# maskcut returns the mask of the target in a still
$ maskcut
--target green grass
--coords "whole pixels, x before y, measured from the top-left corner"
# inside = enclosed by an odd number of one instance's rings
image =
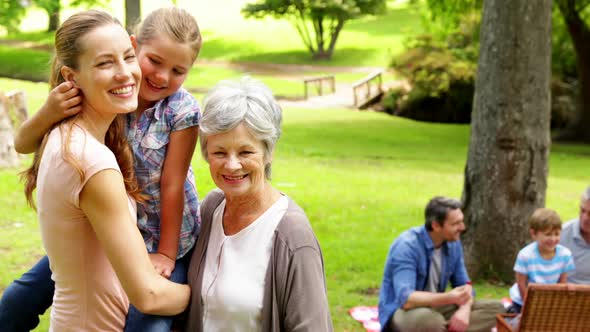
[[[36,81],[46,81],[48,77],[48,71],[50,60],[50,52],[17,48],[1,45],[0,46],[0,76],[31,80]]]
[[[222,59],[234,61],[268,62],[275,63],[314,63],[305,49],[298,36],[295,29],[285,20],[278,20],[267,18],[262,20],[244,19],[239,15],[238,8],[230,7],[224,15],[230,19],[213,21],[205,20],[201,24],[205,38],[202,54],[203,59]],[[414,8],[404,3],[390,1],[387,12],[383,15],[352,20],[346,24],[339,37],[333,59],[329,62],[321,62],[328,65],[379,66],[386,66],[390,61],[392,55],[399,53],[402,49],[402,40],[410,34],[422,31],[419,15]]]
[[[284,114],[284,133],[278,144],[273,166],[273,185],[288,194],[304,208],[311,221],[324,253],[330,305],[336,331],[363,331],[359,324],[348,316],[347,311],[351,306],[376,304],[384,261],[391,242],[398,234],[409,227],[422,224],[424,205],[430,197],[438,194],[459,197],[461,194],[469,134],[469,126],[422,123],[372,112],[358,112],[336,109],[285,109]],[[21,168],[0,171],[0,248],[0,290],[32,265],[43,252],[40,242],[39,231],[35,215],[25,204],[16,173],[30,161],[25,159]],[[547,199],[547,206],[556,209],[565,221],[576,216],[579,195],[588,183],[587,171],[590,167],[590,147],[582,145],[553,144],[550,160]],[[0,80],[0,90],[22,88],[27,92],[30,110],[37,109],[47,91],[43,84],[34,84],[13,80]],[[193,162],[199,192],[202,198],[213,186],[207,167],[197,150]],[[477,282],[475,287],[480,297],[500,298],[508,295],[508,286]],[[39,330],[47,330],[47,314],[42,325]]]
[[[287,20],[268,18],[262,20],[246,19],[239,13],[244,1],[223,1],[213,2],[204,0],[190,1],[177,1],[178,5],[185,8],[197,18],[204,38],[204,44],[200,55],[200,59],[266,63],[311,64],[315,63],[300,40],[296,31]],[[383,15],[365,17],[353,20],[347,23],[338,40],[333,60],[319,62],[323,65],[338,66],[388,66],[392,56],[402,51],[402,40],[409,35],[422,31],[420,17],[415,8],[404,1],[396,1],[390,0],[387,12]],[[53,44],[52,35],[42,31],[46,28],[47,18],[45,12],[32,8],[21,26],[23,32],[1,38],[11,40],[23,40],[46,46]],[[12,58],[10,63],[0,57],[0,68],[6,68],[9,64],[18,68],[17,73],[25,73],[28,66],[32,68],[36,65],[33,54],[22,54],[21,56]],[[111,5],[104,7],[122,18],[122,1],[111,1]],[[144,15],[156,7],[166,5],[164,1],[156,1],[148,7],[144,4]],[[63,15],[62,19],[76,10],[68,8]],[[0,77],[8,75],[0,70]],[[49,58],[48,51],[42,57]]]

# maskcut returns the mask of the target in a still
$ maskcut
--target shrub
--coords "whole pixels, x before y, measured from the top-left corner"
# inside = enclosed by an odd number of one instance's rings
[[[392,66],[408,80],[411,89],[405,95],[403,90],[395,90],[387,93],[383,101],[384,108],[390,113],[425,121],[469,123],[470,119],[471,107],[476,66],[475,60],[477,51],[471,46],[465,47],[466,39],[459,33],[448,39],[454,44],[463,48],[455,49],[449,46],[450,42],[438,40],[431,35],[421,35],[408,42],[407,50],[392,62]]]

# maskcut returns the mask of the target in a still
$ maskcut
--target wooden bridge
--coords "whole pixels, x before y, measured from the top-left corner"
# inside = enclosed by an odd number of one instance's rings
[[[382,78],[383,71],[379,70],[352,84],[342,83],[336,84],[334,75],[329,75],[306,78],[303,79],[304,87],[304,100],[295,101],[291,100],[281,100],[282,105],[289,105],[294,107],[315,108],[327,108],[334,107],[345,108],[364,109],[377,100],[384,94]]]

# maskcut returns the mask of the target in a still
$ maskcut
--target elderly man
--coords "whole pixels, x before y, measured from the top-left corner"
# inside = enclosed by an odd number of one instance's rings
[[[393,242],[387,258],[379,300],[379,315],[382,331],[454,331],[489,331],[495,324],[495,314],[503,312],[503,307],[499,301],[474,301],[472,287],[465,267],[460,236],[465,229],[460,201],[443,197],[433,197],[426,206],[425,215],[425,225],[412,228],[404,232]],[[445,293],[449,280],[453,289]]]
[[[564,224],[562,228],[561,237],[561,244],[566,247],[572,252],[576,269],[568,274],[568,282],[579,284],[590,284],[590,186],[583,193],[581,197],[579,217]]]

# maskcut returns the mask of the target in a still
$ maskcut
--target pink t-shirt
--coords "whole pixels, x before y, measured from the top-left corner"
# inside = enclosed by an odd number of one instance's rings
[[[50,330],[57,331],[123,331],[129,303],[128,299],[91,225],[79,205],[79,195],[85,184],[92,176],[102,170],[113,169],[120,171],[113,153],[82,128],[76,125],[73,129],[70,144],[71,153],[80,163],[85,174],[85,179],[82,183],[79,174],[72,166],[63,159],[62,138],[59,128],[54,129],[50,134],[40,162],[37,183],[37,205],[43,244],[47,252],[52,272],[52,278],[55,282],[55,290],[51,315]],[[134,224],[136,219],[135,202],[130,199],[129,210]]]

